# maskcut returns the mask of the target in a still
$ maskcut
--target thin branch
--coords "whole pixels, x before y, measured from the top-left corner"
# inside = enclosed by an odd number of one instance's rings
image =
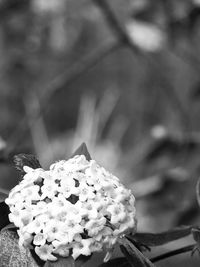
[[[94,0],[94,1],[101,10],[105,17],[112,30],[113,30],[121,42],[128,46],[136,55],[141,53],[140,49],[134,44],[131,38],[128,34],[124,26],[116,17],[110,5],[104,0]]]
[[[196,244],[191,244],[193,245],[189,245],[182,248],[171,251],[160,255],[150,259],[153,262],[155,262],[163,260],[170,257],[174,256],[194,250],[196,246]]]

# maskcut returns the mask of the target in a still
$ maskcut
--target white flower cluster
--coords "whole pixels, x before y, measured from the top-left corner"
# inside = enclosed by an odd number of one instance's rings
[[[12,189],[6,201],[10,208],[9,220],[15,224],[18,228],[19,242],[21,245],[28,246],[35,249],[36,254],[44,261],[48,260],[53,261],[57,259],[56,254],[66,257],[70,255],[75,259],[81,255],[89,255],[96,251],[100,251],[104,248],[108,251],[112,249],[118,238],[128,231],[134,231],[136,227],[134,197],[130,190],[126,189],[119,181],[119,179],[101,167],[93,160],[87,161],[84,155],[76,156],[68,160],[63,160],[51,165],[49,170],[43,170],[42,168],[34,169],[26,166],[24,169],[26,173],[20,183]]]

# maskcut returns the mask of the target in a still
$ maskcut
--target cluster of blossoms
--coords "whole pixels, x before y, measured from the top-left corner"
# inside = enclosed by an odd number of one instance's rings
[[[119,179],[101,167],[93,160],[87,161],[84,155],[79,155],[67,160],[62,160],[51,165],[49,170],[44,170],[41,168],[35,169],[25,166],[24,168],[25,174],[22,181],[15,187],[11,191],[6,201],[10,208],[9,220],[14,223],[18,229],[19,241],[20,245],[27,246],[35,250],[36,254],[44,261],[48,260],[53,261],[57,259],[55,254],[65,257],[70,255],[75,259],[81,255],[91,255],[91,253],[104,249],[110,251],[119,238],[125,233],[134,230],[136,226],[134,200],[134,195],[120,183]]]

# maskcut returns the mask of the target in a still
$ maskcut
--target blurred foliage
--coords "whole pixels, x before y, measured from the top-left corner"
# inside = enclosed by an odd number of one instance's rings
[[[103,165],[122,178],[131,188],[137,197],[139,229],[152,230],[165,230],[174,225],[198,223],[200,217],[195,195],[195,186],[200,170],[200,107],[199,103],[200,89],[199,71],[200,67],[200,0],[106,0],[119,24],[107,17],[98,0],[0,0],[0,9],[0,147],[1,175],[0,186],[6,191],[16,184],[18,179],[13,169],[6,163],[11,161],[13,155],[20,153],[35,153],[44,167],[54,160],[70,156],[74,148],[85,140],[93,157]],[[126,33],[124,38],[122,31]]]

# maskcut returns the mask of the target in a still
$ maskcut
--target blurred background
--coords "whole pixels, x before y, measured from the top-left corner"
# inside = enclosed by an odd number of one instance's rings
[[[19,176],[12,164],[12,156],[19,153],[32,153],[37,155],[43,167],[47,168],[53,161],[69,157],[82,142],[86,143],[93,158],[120,178],[126,185],[132,189],[136,197],[138,224],[138,231],[162,231],[178,225],[199,224],[200,212],[195,196],[195,186],[200,173],[200,18],[200,0],[0,0],[0,186],[5,193],[18,182]],[[190,259],[188,255],[172,259],[157,266],[193,266],[198,265],[199,258]],[[174,249],[177,244],[170,244],[162,248],[162,252]],[[181,242],[183,246],[193,241],[184,239]]]

